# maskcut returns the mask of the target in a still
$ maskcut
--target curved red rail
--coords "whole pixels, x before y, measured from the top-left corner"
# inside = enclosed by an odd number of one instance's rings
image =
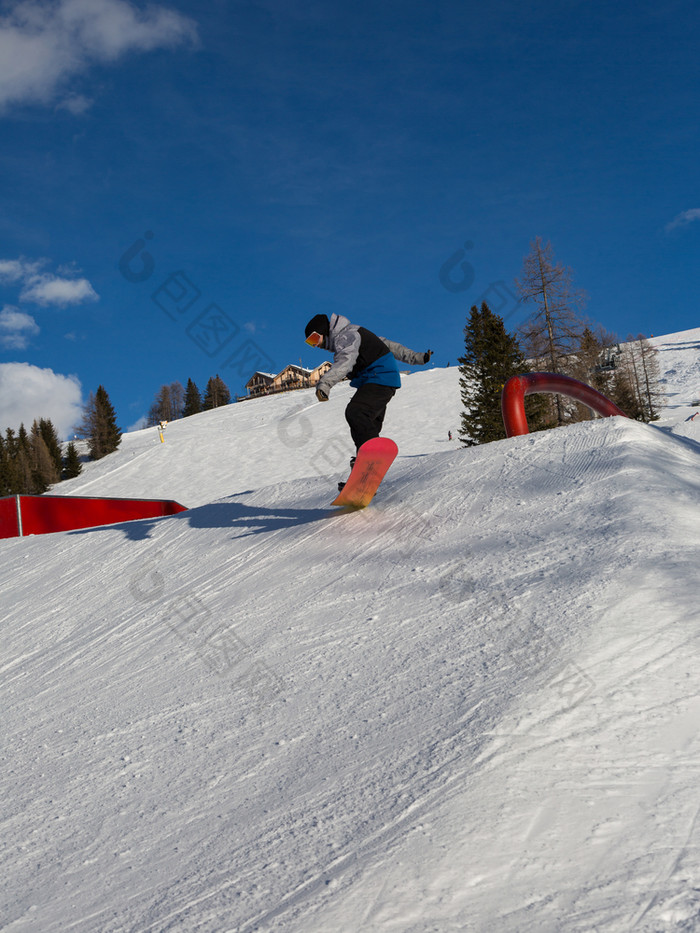
[[[554,373],[536,372],[510,378],[503,388],[501,400],[502,414],[507,437],[519,436],[529,433],[524,404],[525,395],[537,393],[553,393],[567,396],[584,404],[599,414],[606,417],[616,415],[626,417],[628,416],[609,399],[590,386],[570,377]]]

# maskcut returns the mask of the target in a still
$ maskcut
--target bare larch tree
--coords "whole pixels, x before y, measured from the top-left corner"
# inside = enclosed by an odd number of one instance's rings
[[[585,291],[573,286],[573,273],[560,263],[555,263],[551,243],[544,245],[539,235],[530,245],[530,253],[524,258],[522,271],[515,284],[523,302],[532,302],[537,308],[519,329],[524,354],[539,367],[546,367],[551,373],[566,373],[565,359],[574,355],[580,346],[584,326],[581,311],[586,299]],[[559,425],[564,423],[564,412],[560,396],[556,396],[556,418]]]

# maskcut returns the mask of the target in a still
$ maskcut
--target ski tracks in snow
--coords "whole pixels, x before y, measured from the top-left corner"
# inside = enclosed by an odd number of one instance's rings
[[[566,933],[692,929],[698,918],[697,693],[696,612],[688,595],[698,557],[693,456],[642,426],[613,419],[440,456],[399,458],[369,510],[352,514],[332,513],[325,480],[301,479],[222,499],[167,520],[18,543],[36,562],[7,581],[15,603],[8,631],[15,661],[7,721],[13,775],[22,785],[6,821],[23,847],[5,867],[18,875],[12,916],[46,929],[264,931]],[[30,626],[19,608],[30,595],[34,618]],[[674,535],[664,537],[666,516],[674,507]],[[639,452],[659,439],[653,458]]]

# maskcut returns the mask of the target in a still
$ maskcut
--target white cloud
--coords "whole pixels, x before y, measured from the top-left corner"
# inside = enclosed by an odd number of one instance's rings
[[[63,109],[68,111],[77,116],[84,114],[92,107],[94,101],[81,94],[74,93],[69,95],[63,100],[58,102],[56,109]]]
[[[148,419],[146,415],[142,415],[135,423],[126,428],[126,432],[130,433],[144,429],[148,426]]]
[[[39,269],[46,264],[44,260],[29,262],[22,258],[15,260],[0,260],[0,283],[9,284],[21,281],[37,274]]]
[[[5,306],[0,313],[0,346],[10,349],[26,349],[30,336],[38,334],[40,330],[33,317],[12,306]]]
[[[20,301],[29,302],[44,306],[55,305],[62,307],[98,300],[99,297],[88,280],[84,278],[76,279],[67,279],[49,274],[41,274],[29,278],[20,295]]]
[[[193,20],[175,11],[154,5],[142,11],[127,0],[23,0],[15,3],[6,14],[0,17],[0,108],[12,103],[49,103],[62,95],[70,79],[83,72],[92,64],[114,62],[129,52],[145,52],[158,48],[173,48],[180,45],[197,45],[197,27]],[[68,91],[64,105],[71,109],[68,102],[73,99],[73,109],[83,107],[87,99]]]
[[[671,232],[676,229],[683,227],[697,220],[700,220],[700,208],[687,210],[677,215],[665,228],[666,232]]]
[[[63,0],[58,3],[56,20],[78,43],[88,56],[100,60],[115,60],[129,51],[148,51],[161,47],[173,47],[185,42],[193,43],[196,39],[196,25],[192,20],[175,11],[154,6],[142,11],[126,0]]]
[[[49,369],[42,369],[27,363],[0,363],[0,431],[9,427],[16,430],[22,422],[28,428],[35,419],[47,418],[52,421],[60,437],[67,440],[72,434],[72,428],[82,418],[81,385],[77,377],[58,374]]]
[[[88,301],[95,301],[100,298],[86,277],[79,278],[74,270],[68,267],[61,267],[62,276],[41,271],[48,261],[44,259],[32,261],[21,258],[16,260],[0,260],[0,284],[21,284],[22,288],[19,297],[20,302],[28,302],[43,306],[54,305],[61,307],[79,304]]]

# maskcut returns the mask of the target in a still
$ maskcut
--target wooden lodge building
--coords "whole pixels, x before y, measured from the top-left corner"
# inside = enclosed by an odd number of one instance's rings
[[[246,384],[247,398],[252,398],[316,386],[322,376],[331,366],[330,361],[325,361],[314,369],[310,370],[298,365],[288,364],[278,375],[262,372],[256,372]]]

